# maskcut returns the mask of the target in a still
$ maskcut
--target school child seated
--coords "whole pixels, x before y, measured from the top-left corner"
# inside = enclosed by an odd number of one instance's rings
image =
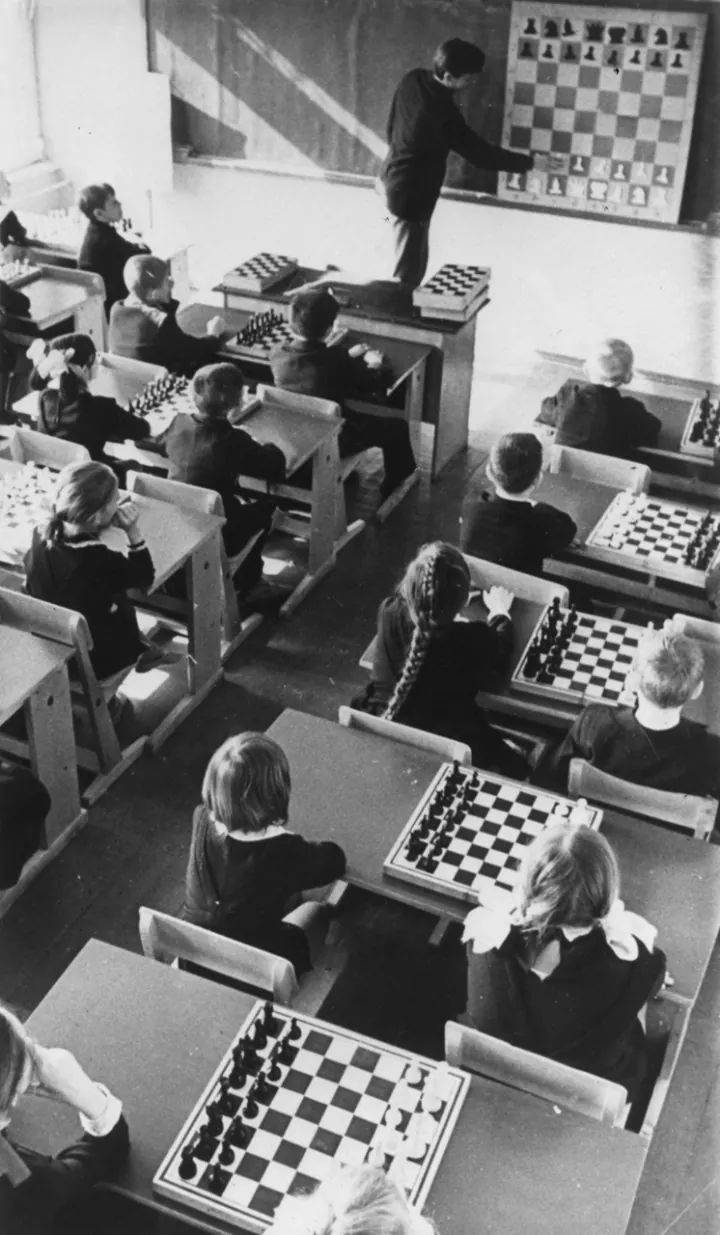
[[[632,1101],[645,1072],[645,1038],[639,1015],[646,1002],[658,991],[665,975],[665,955],[654,947],[656,929],[638,915],[626,911],[619,897],[619,871],[614,853],[602,834],[586,826],[563,822],[546,828],[525,851],[510,907],[503,902],[472,910],[465,922],[464,939],[467,943],[469,1021],[477,1028],[520,1047],[626,1086]]]
[[[0,419],[12,419],[11,396],[11,384],[18,360],[19,349],[9,336],[12,328],[11,318],[29,318],[31,307],[30,299],[20,290],[11,287],[4,281],[0,279]]]
[[[619,387],[632,380],[634,356],[628,344],[618,338],[607,338],[597,343],[587,358],[585,366],[587,380],[567,379],[556,394],[543,399],[538,422],[556,427],[554,443],[622,458],[633,458],[638,447],[651,446],[656,442],[660,428],[660,420],[647,411],[640,400],[620,394]]]
[[[36,339],[26,353],[34,366],[29,378],[31,388],[40,391],[38,419],[35,427],[39,432],[85,446],[94,460],[102,460],[107,440],[141,440],[149,435],[146,421],[119,406],[113,398],[92,394],[88,387],[97,369],[97,352],[93,341],[88,335],[70,334],[48,340]]]
[[[487,472],[495,490],[494,496],[472,487],[463,504],[461,545],[464,552],[528,574],[541,575],[545,558],[563,550],[571,543],[577,531],[575,523],[568,514],[545,503],[533,500],[532,496],[541,479],[543,458],[541,442],[531,433],[509,433],[497,440],[491,449]]]
[[[676,632],[669,621],[662,630],[646,632],[639,646],[628,682],[637,695],[636,707],[593,704],[584,709],[558,748],[550,764],[552,773],[566,784],[569,761],[574,757],[583,758],[602,771],[637,784],[667,791],[720,797],[720,740],[706,732],[703,726],[682,717],[682,707],[702,693],[704,665],[702,649],[698,642]]]
[[[467,603],[470,590],[470,571],[459,549],[439,541],[424,545],[407,568],[395,592],[381,603],[378,615],[372,678],[363,695],[353,701],[353,705],[391,720],[463,742],[471,747],[474,765],[522,779],[528,771],[523,757],[492,728],[475,700],[477,692],[503,683],[513,648],[513,630],[509,612],[514,596],[503,587],[492,587],[483,594],[489,621],[458,622],[454,620]]]
[[[27,232],[20,222],[15,212],[5,205],[11,193],[11,187],[8,179],[4,171],[0,170],[0,249],[9,246],[24,247],[27,241]]]
[[[78,201],[79,208],[89,221],[78,255],[78,269],[98,274],[103,278],[106,293],[105,308],[108,315],[113,304],[128,294],[123,273],[127,260],[136,255],[149,253],[149,247],[143,243],[133,243],[117,231],[115,225],[120,223],[123,217],[122,205],[116,195],[114,188],[108,183],[90,184],[82,189]]]
[[[44,785],[25,767],[0,759],[0,891],[12,887],[19,878],[26,860],[41,846],[43,825],[51,805],[51,799]]]
[[[170,465],[170,478],[217,491],[221,495],[227,520],[223,529],[224,546],[230,556],[238,554],[250,537],[262,529],[266,534],[256,545],[237,573],[235,581],[238,590],[246,592],[258,582],[262,574],[262,549],[272,522],[273,504],[269,498],[243,501],[236,492],[237,478],[242,475],[250,475],[271,481],[283,480],[285,473],[285,456],[275,444],[259,444],[243,429],[233,427],[229,419],[240,406],[243,387],[243,376],[240,368],[230,363],[206,365],[197,371],[192,382],[192,396],[197,410],[191,414],[180,413],[176,416],[163,438]]]
[[[65,1048],[43,1046],[32,1039],[14,1013],[0,1004],[0,1228],[4,1235],[44,1235],[81,1230],[72,1217],[79,1202],[87,1201],[93,1185],[109,1180],[121,1168],[129,1152],[129,1135],[120,1100],[102,1084],[91,1080],[75,1057]],[[77,1111],[83,1135],[52,1158],[13,1142],[9,1129],[15,1104],[26,1091],[36,1092]]]
[[[129,498],[118,501],[118,481],[110,468],[101,462],[88,462],[66,466],[58,475],[52,514],[46,528],[35,528],[31,546],[25,558],[26,586],[29,595],[84,614],[94,643],[90,656],[97,676],[102,679],[138,662],[138,668],[149,667],[148,649],[140,635],[134,608],[127,595],[128,588],[148,589],[153,581],[153,562],[142,535],[137,507]],[[100,534],[111,526],[119,528],[126,534],[130,546],[127,556],[106,546]]]
[[[377,446],[383,451],[385,473],[380,492],[383,501],[417,469],[406,422],[396,417],[371,415],[352,411],[344,406],[346,399],[367,397],[382,392],[381,374],[383,358],[380,353],[367,349],[360,355],[352,355],[342,346],[328,347],[326,341],[339,311],[338,303],[327,289],[309,289],[297,293],[290,304],[290,324],[294,338],[274,346],[269,358],[274,382],[279,388],[336,402],[341,406],[344,422],[339,439],[340,455],[344,457]]]
[[[207,336],[201,338],[185,333],[175,320],[179,304],[171,295],[173,283],[168,264],[153,255],[142,255],[129,258],[123,273],[129,294],[111,307],[109,323],[109,351],[117,355],[161,365],[176,373],[190,376],[201,366],[212,361],[223,342],[225,324],[221,316],[214,316],[206,323]]]
[[[382,1169],[363,1164],[358,1166],[340,1165],[309,1194],[290,1196],[281,1203],[267,1235],[433,1235],[435,1227],[415,1209],[410,1207],[402,1190]]]
[[[228,738],[211,757],[203,780],[201,805],[194,812],[183,909],[184,919],[289,959],[298,974],[311,968],[312,958],[324,940],[328,917],[326,906],[314,901],[298,904],[302,890],[318,888],[340,877],[345,871],[345,857],[340,847],[331,842],[312,843],[291,831],[287,826],[291,783],[288,761],[280,746],[264,734],[248,732]]]

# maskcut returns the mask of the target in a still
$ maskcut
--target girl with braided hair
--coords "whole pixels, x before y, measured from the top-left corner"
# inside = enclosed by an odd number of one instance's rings
[[[457,548],[438,540],[423,546],[407,569],[396,591],[380,605],[372,678],[363,696],[353,703],[377,715],[469,744],[475,765],[513,777],[523,778],[527,772],[525,760],[494,731],[474,699],[478,691],[500,685],[507,669],[513,646],[513,632],[509,612],[513,597],[505,588],[492,587],[483,594],[489,621],[454,621],[467,603],[470,591],[470,573],[466,560]]]

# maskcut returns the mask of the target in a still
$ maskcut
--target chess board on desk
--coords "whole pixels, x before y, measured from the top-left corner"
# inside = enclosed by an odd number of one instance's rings
[[[709,460],[714,460],[720,448],[720,396],[716,393],[713,399],[709,390],[702,398],[695,400],[692,404],[682,438],[680,448],[682,453]]]
[[[155,1175],[152,1186],[159,1193],[245,1230],[264,1231],[278,1212],[292,1206],[292,1197],[311,1191],[340,1165],[370,1164],[386,1170],[405,1191],[411,1204],[420,1207],[425,1199],[467,1093],[470,1078],[461,1071],[270,1004],[257,1003],[241,1027],[237,1039],[223,1057]]]
[[[443,763],[386,858],[383,869],[387,875],[472,903],[481,902],[486,893],[511,894],[526,847],[550,824],[566,819],[598,829],[603,815],[583,801],[577,802],[472,768],[462,767],[456,763]]]
[[[420,309],[421,317],[442,318],[450,320],[466,321],[489,300],[490,268],[452,263],[447,263],[412,292],[412,305]]]
[[[634,695],[626,682],[644,631],[640,626],[577,611],[574,607],[564,610],[556,599],[545,608],[521,653],[511,679],[511,688],[564,702],[572,701],[581,704],[597,702],[613,705],[632,702]]]
[[[192,413],[196,409],[191,393],[189,379],[183,376],[169,374],[150,381],[145,388],[128,403],[128,410],[146,420],[148,428],[148,438],[157,439],[167,430],[178,413]]]
[[[262,252],[246,260],[223,276],[222,285],[224,289],[231,291],[263,292],[283,281],[297,270],[298,264],[296,259],[283,255],[266,252]]]
[[[10,463],[3,466],[0,461],[0,562],[15,567],[22,565],[25,554],[30,546],[33,528],[47,522],[51,512],[56,485],[57,473],[32,463]]]
[[[698,588],[704,588],[706,572],[720,561],[720,516],[704,510],[654,498],[644,494],[635,495],[622,491],[616,495],[586,539],[586,546],[593,548],[593,555],[618,565],[638,569]]]
[[[604,215],[676,223],[679,215],[691,136],[707,18],[704,14],[539,3],[517,0],[512,6],[502,144],[520,152],[537,153],[536,166],[527,173],[499,173],[498,196],[507,200]]]
[[[31,263],[26,259],[20,259],[7,262],[0,262],[0,280],[11,288],[18,289],[38,279],[42,274],[41,268]]]
[[[222,351],[238,359],[267,364],[272,351],[277,344],[290,342],[293,336],[288,320],[282,312],[274,309],[251,315],[247,322],[233,338],[223,344]],[[334,346],[344,338],[347,332],[343,329],[335,327],[326,341],[327,346]]]

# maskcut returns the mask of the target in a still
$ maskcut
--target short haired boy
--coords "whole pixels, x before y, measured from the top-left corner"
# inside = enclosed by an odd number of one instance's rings
[[[222,344],[226,325],[221,317],[215,315],[206,323],[207,337],[199,338],[184,332],[175,320],[179,304],[172,296],[173,282],[168,264],[155,256],[150,254],[131,257],[124,267],[124,279],[129,290],[127,296],[113,305],[110,313],[109,334],[109,351],[117,355],[161,365],[178,374],[190,376],[201,366],[213,360]]]
[[[226,551],[232,556],[240,552],[252,535],[261,530],[265,533],[239,568],[234,580],[236,588],[245,595],[260,580],[263,568],[262,549],[272,523],[273,505],[269,498],[242,502],[236,490],[238,475],[249,475],[270,481],[283,479],[285,474],[285,456],[275,444],[259,444],[244,430],[233,427],[228,418],[240,404],[244,377],[235,364],[212,364],[199,369],[193,380],[192,392],[196,410],[193,414],[178,413],[163,438],[170,464],[169,475],[171,479],[215,490],[222,497],[226,518],[223,534]]]
[[[551,760],[551,772],[566,784],[569,761],[575,757],[584,759],[600,770],[633,783],[667,791],[720,797],[720,740],[706,732],[704,727],[683,717],[682,706],[700,695],[703,687],[704,662],[701,647],[697,642],[673,630],[671,622],[662,630],[648,632],[639,646],[629,683],[637,693],[636,708],[595,704],[587,707],[573,725]]]
[[[474,488],[467,495],[463,505],[461,547],[465,553],[529,574],[542,575],[544,559],[564,550],[572,541],[578,529],[568,514],[545,503],[534,501],[532,496],[541,478],[543,459],[541,442],[531,433],[511,433],[500,438],[491,449],[487,473],[495,488],[494,496]]]
[[[338,303],[329,291],[322,289],[300,291],[293,299],[290,308],[291,340],[276,345],[269,357],[274,381],[279,388],[336,402],[343,408],[344,423],[339,438],[340,453],[343,457],[379,446],[384,456],[385,476],[380,488],[383,501],[417,469],[406,422],[396,417],[368,415],[349,410],[343,406],[346,399],[367,397],[381,392],[380,370],[382,363],[382,354],[366,349],[359,355],[352,355],[342,346],[328,346],[326,340],[339,311]]]
[[[88,219],[88,225],[78,255],[78,268],[98,274],[103,278],[106,292],[105,307],[108,315],[113,304],[124,297],[128,291],[123,276],[124,266],[131,257],[150,252],[145,244],[131,243],[116,230],[115,225],[123,219],[122,205],[109,183],[87,185],[80,193],[78,204],[81,211]]]
[[[634,359],[632,349],[622,339],[610,338],[599,341],[588,355],[585,366],[587,380],[567,379],[556,394],[543,400],[538,422],[555,427],[554,443],[622,458],[633,458],[638,447],[651,446],[656,442],[660,428],[660,420],[648,412],[642,403],[635,398],[621,395],[619,387],[632,380]]]

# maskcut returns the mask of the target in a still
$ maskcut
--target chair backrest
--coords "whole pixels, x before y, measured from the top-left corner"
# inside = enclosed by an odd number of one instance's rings
[[[484,590],[492,586],[502,586],[508,588],[517,598],[530,601],[546,604],[557,598],[562,606],[569,605],[569,593],[566,587],[548,580],[526,574],[474,556],[464,555],[470,570],[473,587],[480,587]]]
[[[332,419],[338,419],[341,415],[341,409],[339,404],[333,401],[287,391],[274,386],[259,384],[256,389],[256,394],[262,404],[270,404],[290,410],[297,410]]]
[[[139,495],[170,503],[176,506],[201,513],[225,516],[221,497],[217,492],[197,486],[144,473],[129,472],[126,481],[128,490]]]
[[[83,641],[91,648],[92,642],[85,618],[78,613],[27,595],[21,592],[2,586],[0,590],[0,624],[23,629],[41,637],[68,647],[76,648],[79,642]]]
[[[465,765],[471,764],[472,757],[470,748],[461,742],[392,721],[383,719],[346,706],[339,706],[338,717],[340,725],[387,738],[391,740],[413,746],[436,755],[443,760],[456,760]]]
[[[568,790],[572,797],[585,797],[641,816],[651,822],[672,824],[692,833],[696,838],[708,840],[713,828],[719,805],[717,799],[660,790],[634,784],[597,769],[585,760],[576,758],[569,761]]]
[[[91,456],[86,447],[23,427],[16,427],[9,437],[10,449],[10,457],[15,461],[24,463],[31,462],[58,470],[69,464],[90,461]]]
[[[710,643],[720,643],[720,622],[704,619],[682,614],[675,614],[672,619],[673,625],[679,632],[689,637]]]
[[[517,1047],[477,1030],[449,1021],[445,1027],[445,1056],[448,1063],[514,1088],[532,1094],[596,1120],[616,1126],[621,1126],[627,1101],[627,1092],[623,1086]]]
[[[692,1008],[687,1002],[671,992],[664,991],[648,1004],[646,1010],[646,1032],[648,1044],[648,1054],[651,1059],[659,1045],[662,1051],[661,1060],[650,1096],[643,1114],[640,1136],[649,1142],[652,1138],[663,1108],[684,1040]]]
[[[646,492],[649,487],[651,476],[650,468],[646,465],[565,446],[553,445],[549,449],[549,470],[553,473],[564,472],[573,477],[611,486],[618,489],[625,489],[634,494]]]
[[[169,371],[163,366],[116,355],[108,352],[99,353],[100,373],[104,369],[120,377],[124,376],[131,379],[136,379],[147,384],[155,379],[167,376]]]
[[[288,960],[147,907],[139,907],[139,931],[144,955],[167,964],[179,958],[214,971],[237,982],[271,994],[276,1002],[289,1005],[298,993],[298,984],[294,968]]]

